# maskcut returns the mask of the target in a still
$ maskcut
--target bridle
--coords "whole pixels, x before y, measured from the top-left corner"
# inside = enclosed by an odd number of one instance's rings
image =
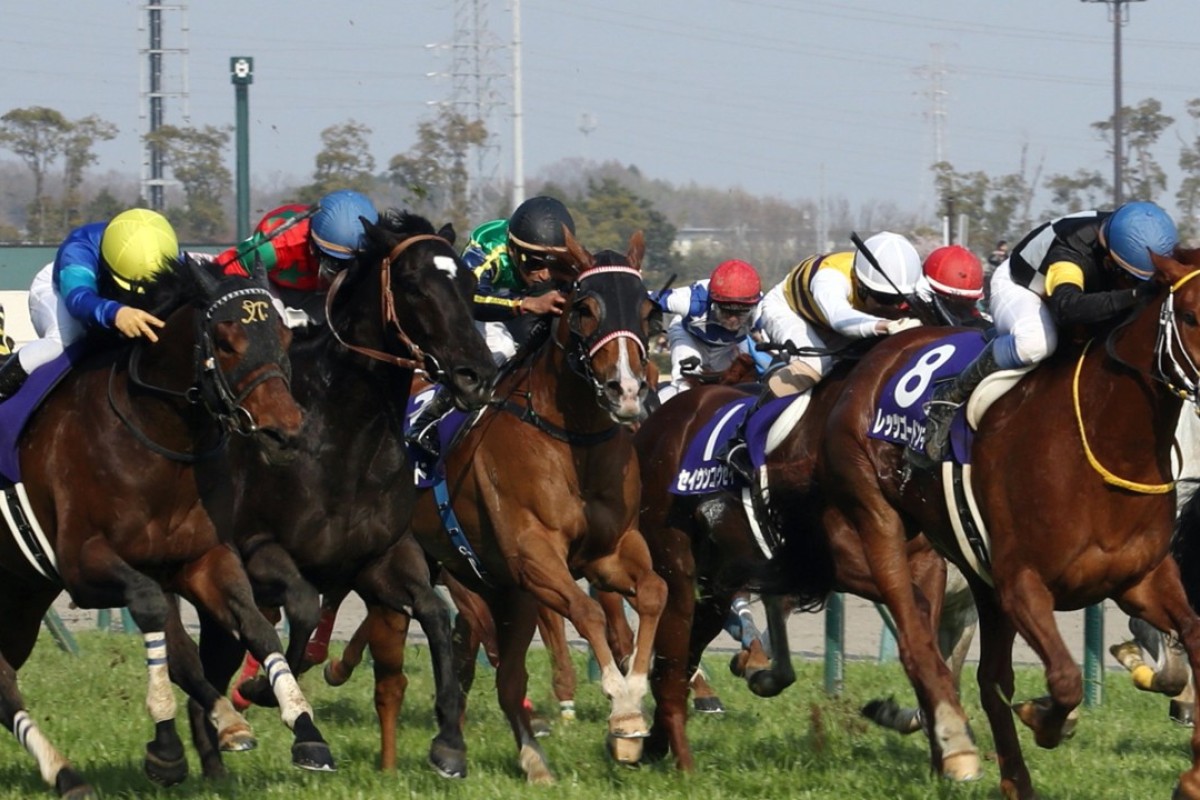
[[[345,341],[333,323],[332,311],[335,299],[345,281],[348,270],[340,271],[333,281],[326,296],[325,305],[327,323],[338,343],[350,350],[372,359],[410,370],[424,369],[432,382],[440,382],[445,376],[445,371],[433,354],[424,352],[405,331],[397,313],[391,285],[391,266],[402,253],[414,244],[424,241],[439,241],[452,249],[451,244],[443,237],[433,234],[418,234],[407,238],[397,244],[380,263],[378,271],[380,281],[381,315],[385,330],[391,329],[399,341],[410,352],[409,356],[400,356]]]
[[[572,306],[586,298],[594,298],[601,308],[600,324],[595,332],[587,336],[580,330],[577,317],[570,311],[567,322],[570,333],[569,343],[562,343],[554,336],[554,343],[566,353],[567,362],[571,370],[590,384],[598,400],[602,400],[604,396],[604,386],[596,377],[591,360],[601,348],[613,341],[624,338],[633,340],[637,344],[642,365],[646,363],[648,352],[646,336],[640,332],[640,310],[628,309],[622,304],[615,309],[609,309],[603,292],[585,283],[592,279],[617,275],[630,275],[636,277],[641,295],[645,295],[642,273],[633,267],[618,265],[593,267],[581,273],[576,279],[573,290]]]
[[[176,461],[193,462],[210,458],[222,450],[231,431],[247,437],[260,429],[253,415],[242,403],[260,385],[274,378],[281,379],[290,392],[290,366],[286,353],[277,341],[267,336],[250,336],[248,350],[228,374],[220,368],[212,332],[217,322],[237,321],[245,325],[259,325],[279,320],[274,308],[271,294],[264,288],[255,286],[232,291],[217,298],[195,317],[194,376],[192,384],[186,390],[180,391],[148,383],[141,375],[140,364],[148,342],[141,338],[127,351],[128,379],[130,384],[158,395],[179,399],[190,405],[203,405],[210,415],[220,423],[221,435],[217,444],[209,450],[198,453],[175,451],[154,442],[116,403],[114,387],[118,362],[114,362],[109,374],[108,397],[110,408],[139,442],[158,454]]]

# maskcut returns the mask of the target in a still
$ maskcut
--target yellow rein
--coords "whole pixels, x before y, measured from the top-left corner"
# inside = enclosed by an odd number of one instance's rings
[[[1089,341],[1085,346],[1076,366],[1073,382],[1073,402],[1076,419],[1085,454],[1090,465],[1103,479],[1106,483],[1135,492],[1147,494],[1166,494],[1175,488],[1175,481],[1161,484],[1147,484],[1126,480],[1114,474],[1101,464],[1091,449],[1086,433],[1081,407],[1079,391],[1079,381],[1084,359],[1092,341]],[[1200,274],[1200,269],[1187,274],[1171,286],[1170,293],[1174,294],[1177,290],[1193,278]]]

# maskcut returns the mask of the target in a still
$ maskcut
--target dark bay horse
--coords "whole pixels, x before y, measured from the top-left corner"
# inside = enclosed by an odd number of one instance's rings
[[[437,232],[426,219],[413,215],[388,213],[377,226],[364,222],[370,244],[366,253],[337,277],[327,296],[329,325],[295,341],[292,347],[293,391],[310,416],[296,459],[285,465],[266,464],[241,448],[234,452],[237,540],[260,605],[284,608],[291,626],[287,660],[297,672],[302,668],[305,647],[318,619],[321,593],[339,599],[354,590],[367,604],[414,615],[429,637],[437,686],[438,733],[431,746],[430,761],[442,775],[460,777],[466,774],[466,752],[461,733],[461,699],[453,671],[449,613],[432,588],[427,560],[414,538],[406,533],[416,491],[403,436],[403,421],[414,370],[419,369],[444,385],[461,409],[476,409],[488,399],[496,369],[492,357],[473,323],[470,306],[476,279],[453,249],[454,231],[448,226]],[[241,661],[242,649],[202,619],[202,647],[207,673],[216,685],[225,687]],[[270,685],[262,678],[239,687],[242,694],[258,702],[269,700]],[[206,759],[206,770],[216,770],[220,754],[200,737],[196,741]],[[206,727],[193,718],[195,732]]]
[[[968,482],[988,544],[986,566],[977,573],[970,564],[978,558],[960,552],[943,497],[940,471],[910,470],[901,446],[868,437],[875,405],[887,380],[902,369],[914,351],[938,333],[919,329],[883,342],[864,359],[828,420],[817,474],[827,494],[823,523],[831,535],[859,538],[898,627],[900,656],[925,713],[935,769],[979,759],[963,713],[919,609],[903,550],[907,537],[921,531],[968,576],[978,606],[981,632],[980,695],[993,732],[1004,796],[1024,800],[1036,797],[1014,726],[1013,712],[1033,730],[1039,746],[1055,747],[1069,731],[1071,714],[1083,698],[1082,676],[1055,624],[1053,611],[1079,609],[1111,597],[1126,612],[1180,638],[1194,673],[1200,665],[1200,620],[1188,603],[1176,563],[1167,557],[1175,513],[1170,454],[1183,397],[1195,402],[1200,345],[1200,251],[1182,251],[1177,260],[1154,257],[1158,295],[1143,302],[1101,340],[1068,343],[993,404],[980,421],[971,451],[971,471]],[[1012,643],[1019,632],[1045,662],[1048,697],[1009,705],[1013,690]],[[1200,798],[1200,729],[1192,732],[1192,766],[1180,778],[1177,797]]]
[[[632,238],[627,255],[604,250],[593,257],[568,235],[569,256],[576,271],[557,278],[570,280],[567,308],[541,343],[499,380],[494,403],[447,456],[445,473],[453,511],[470,548],[457,548],[446,534],[432,490],[420,493],[412,524],[422,546],[468,587],[484,596],[497,624],[500,661],[496,677],[499,700],[516,738],[521,766],[531,783],[553,780],[522,704],[526,691],[525,655],[536,624],[538,602],[569,618],[593,647],[602,672],[602,690],[613,702],[608,728],[618,760],[637,761],[647,729],[641,706],[646,689],[654,633],[665,598],[663,582],[655,574],[637,522],[640,483],[628,425],[642,419],[646,394],[646,347],[652,309],[640,272],[645,242],[639,232]],[[621,673],[606,640],[604,612],[575,582],[577,577],[627,597],[639,613],[639,632],[627,676]]]
[[[44,612],[63,588],[80,607],[95,608],[127,606],[144,635],[149,677],[147,707],[155,724],[155,737],[147,746],[145,768],[152,780],[166,785],[182,780],[188,768],[174,724],[175,699],[167,677],[177,680],[221,732],[221,746],[239,750],[254,745],[244,720],[203,677],[193,651],[165,643],[179,617],[168,593],[180,594],[244,640],[250,650],[270,667],[283,720],[294,730],[293,762],[311,769],[332,769],[332,756],[312,721],[311,709],[284,661],[276,632],[257,609],[241,562],[219,533],[220,498],[211,490],[227,467],[225,442],[231,430],[264,460],[284,460],[292,451],[304,417],[289,391],[288,334],[261,279],[234,277],[220,281],[190,260],[166,270],[137,302],[167,322],[155,344],[142,339],[80,358],[36,412],[18,440],[21,481],[5,503],[6,536],[0,538],[0,650],[6,663],[0,671],[0,718],[34,756],[45,780],[66,797],[91,797],[92,790],[36,728],[16,690],[14,671],[30,656]],[[27,496],[28,515],[14,498]]]

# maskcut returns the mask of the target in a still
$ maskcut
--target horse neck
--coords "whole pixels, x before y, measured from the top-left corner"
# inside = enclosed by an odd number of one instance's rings
[[[1135,444],[1138,452],[1150,455],[1169,470],[1169,457],[1183,401],[1158,378],[1155,349],[1158,333],[1158,320],[1162,302],[1172,302],[1169,294],[1162,299],[1143,308],[1125,325],[1113,333],[1111,343],[1100,339],[1094,340],[1085,359],[1079,385],[1079,400],[1084,417],[1126,421],[1121,439]],[[1084,386],[1089,369],[1103,381],[1095,391],[1088,392]],[[1147,441],[1155,445],[1151,448],[1146,447]]]
[[[195,348],[196,344],[196,315],[200,311],[189,306],[167,315],[165,326],[158,333],[159,341],[155,343],[138,340],[131,345],[135,350],[129,363],[131,369],[136,356],[138,381],[162,391],[135,388],[128,380],[124,381],[131,411],[138,419],[161,431],[155,438],[165,445],[185,450],[205,432],[216,428],[216,424],[199,404],[189,402],[175,394],[187,392],[196,382]],[[173,445],[168,442],[168,438],[176,441]]]
[[[531,394],[533,406],[539,415],[570,432],[592,432],[609,427],[614,423],[597,402],[594,388],[588,380],[571,369],[567,359],[570,345],[559,342],[560,333],[556,330],[533,357],[523,387]]]

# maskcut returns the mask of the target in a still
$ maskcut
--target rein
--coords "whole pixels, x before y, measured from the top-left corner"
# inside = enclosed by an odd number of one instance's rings
[[[443,371],[432,356],[423,352],[405,332],[396,312],[390,278],[390,269],[395,260],[410,246],[420,241],[439,241],[451,246],[444,238],[433,234],[418,234],[399,242],[380,263],[379,270],[381,294],[381,314],[385,329],[391,327],[403,346],[409,350],[411,357],[404,357],[367,347],[349,343],[342,337],[333,323],[332,310],[335,298],[345,279],[347,271],[343,270],[337,274],[326,296],[325,306],[327,323],[338,343],[350,350],[372,359],[410,370],[423,369],[435,383],[440,377]]]
[[[577,433],[555,425],[539,415],[533,407],[531,393],[527,391],[522,393],[525,400],[525,405],[520,405],[507,398],[492,403],[500,410],[511,414],[520,421],[531,425],[555,439],[573,446],[589,447],[609,441],[616,435],[620,426],[615,423],[608,428],[594,433]]]
[[[1197,405],[1197,392],[1196,379],[1188,376],[1175,357],[1173,343],[1179,337],[1174,315],[1174,295],[1184,285],[1200,274],[1200,270],[1193,270],[1170,286],[1170,297],[1164,301],[1160,309],[1155,346],[1155,373],[1151,377],[1162,382],[1170,391],[1181,399]],[[1072,397],[1077,426],[1087,461],[1106,483],[1138,493],[1155,495],[1168,493],[1175,488],[1176,481],[1158,484],[1148,484],[1127,480],[1116,475],[1101,464],[1091,448],[1086,433],[1081,406],[1079,384],[1084,360],[1093,340],[1089,340],[1081,353],[1074,372],[1072,387]],[[1111,334],[1106,344],[1107,354],[1124,367],[1139,371],[1113,353]],[[1185,351],[1184,356],[1193,375],[1200,375],[1200,370]],[[1163,367],[1163,363],[1169,363],[1173,374],[1169,375]],[[1131,322],[1132,317],[1116,329]],[[1175,380],[1179,380],[1182,386],[1176,385]],[[1195,411],[1200,415],[1200,405]]]

